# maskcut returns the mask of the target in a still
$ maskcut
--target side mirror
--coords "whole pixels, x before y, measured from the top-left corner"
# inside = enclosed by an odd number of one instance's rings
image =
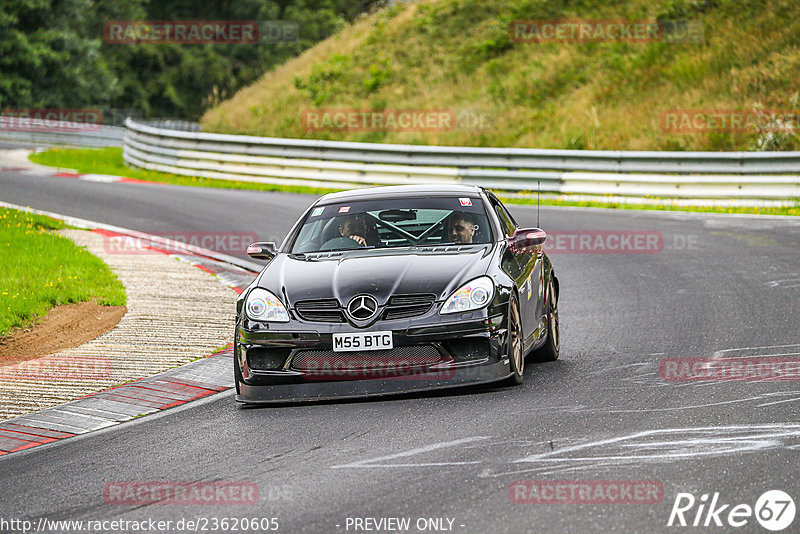
[[[508,238],[508,246],[511,252],[515,254],[529,252],[545,243],[548,234],[543,230],[538,228],[528,228],[526,229],[517,229],[512,236]]]
[[[277,254],[277,245],[273,242],[256,242],[249,245],[246,252],[248,256],[254,259],[269,261],[273,259]]]

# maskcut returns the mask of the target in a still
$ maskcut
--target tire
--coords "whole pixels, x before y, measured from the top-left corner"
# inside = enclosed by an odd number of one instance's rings
[[[555,285],[551,276],[548,289],[548,294],[547,333],[547,337],[544,344],[533,352],[531,357],[532,361],[539,362],[550,362],[558,360],[560,351],[560,327],[558,315],[558,296],[555,290]]]
[[[507,379],[507,384],[515,386],[522,384],[524,370],[525,360],[523,348],[523,336],[521,319],[519,307],[516,296],[512,294],[509,303],[508,321],[507,350],[509,357],[509,365],[512,375]]]

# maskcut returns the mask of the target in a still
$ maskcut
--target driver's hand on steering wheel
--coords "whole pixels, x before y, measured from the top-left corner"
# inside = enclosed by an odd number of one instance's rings
[[[360,244],[362,246],[366,246],[366,242],[365,238],[359,235],[355,234],[352,235],[346,236]]]

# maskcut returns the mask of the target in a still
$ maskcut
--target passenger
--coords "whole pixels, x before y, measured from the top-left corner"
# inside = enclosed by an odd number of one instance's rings
[[[473,217],[470,213],[462,212],[454,212],[446,219],[445,230],[445,240],[458,244],[472,244],[474,235],[478,227],[475,223]]]

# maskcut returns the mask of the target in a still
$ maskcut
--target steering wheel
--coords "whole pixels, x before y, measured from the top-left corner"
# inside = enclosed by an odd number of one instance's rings
[[[344,237],[340,236],[329,240],[320,247],[319,251],[324,251],[338,249],[353,249],[361,248],[365,247],[353,239],[348,237]]]

